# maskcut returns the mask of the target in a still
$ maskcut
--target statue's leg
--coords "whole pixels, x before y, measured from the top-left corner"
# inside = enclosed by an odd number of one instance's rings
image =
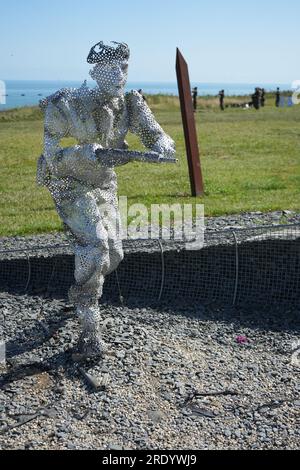
[[[108,240],[109,244],[109,261],[110,259],[108,271],[107,270],[106,275],[110,274],[111,273],[117,269],[120,263],[124,258],[124,254],[123,250],[122,241],[119,241],[114,239],[110,239]]]
[[[109,257],[108,246],[100,245],[96,246],[90,245],[83,247],[79,245],[75,245],[75,275],[76,283],[69,291],[69,299],[76,307],[76,311],[82,324],[83,330],[80,339],[79,349],[88,356],[97,355],[102,353],[102,347],[100,325],[101,321],[99,307],[99,299],[102,295],[104,280],[104,273],[107,269],[109,262]]]
[[[90,192],[79,197],[74,201],[65,201],[59,204],[58,209],[59,214],[71,233],[74,241],[75,263],[75,276],[76,284],[72,286],[69,292],[69,300],[76,306],[76,310],[82,324],[83,329],[80,341],[80,348],[83,353],[89,356],[97,355],[102,352],[102,347],[100,331],[100,323],[99,300],[102,294],[104,279],[104,274],[109,270],[109,252],[108,235],[103,225],[103,222],[95,199]]]
[[[103,267],[103,272],[105,276],[115,271],[120,263],[124,258],[122,239],[121,217],[119,212],[118,205],[117,196],[110,194],[109,201],[109,210],[102,210],[103,208],[102,204],[107,204],[103,198],[103,191],[101,191],[102,197],[97,196],[97,203],[100,210],[103,224],[107,232],[108,239],[109,253],[109,264]]]

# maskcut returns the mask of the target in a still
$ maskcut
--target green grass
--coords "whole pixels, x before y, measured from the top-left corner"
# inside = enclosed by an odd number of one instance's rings
[[[119,184],[119,195],[128,196],[129,204],[144,203],[148,207],[153,203],[204,203],[206,216],[212,216],[250,211],[266,211],[286,209],[300,210],[300,106],[276,109],[273,105],[275,99],[268,97],[267,106],[259,111],[228,108],[223,114],[218,110],[216,98],[206,97],[200,100],[201,104],[196,116],[205,186],[205,197],[196,199],[190,197],[189,179],[178,98],[159,96],[149,97],[149,103],[159,122],[176,142],[179,161],[178,166],[134,163],[117,169]],[[37,187],[35,183],[36,161],[42,150],[43,128],[42,116],[38,108],[24,108],[0,113],[0,162],[1,166],[0,183],[1,198],[0,205],[0,235],[20,235],[34,233],[40,233],[62,229],[62,224],[55,211],[53,202],[46,188]],[[143,149],[135,136],[129,135],[128,140],[131,148]],[[237,97],[229,101],[236,102],[245,100]]]

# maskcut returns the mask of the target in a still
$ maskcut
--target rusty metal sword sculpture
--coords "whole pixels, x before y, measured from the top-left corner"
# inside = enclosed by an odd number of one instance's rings
[[[193,106],[191,94],[191,88],[187,63],[177,47],[176,68],[180,102],[185,138],[188,163],[192,196],[200,196],[204,194],[204,188],[201,167],[199,150],[196,129]]]

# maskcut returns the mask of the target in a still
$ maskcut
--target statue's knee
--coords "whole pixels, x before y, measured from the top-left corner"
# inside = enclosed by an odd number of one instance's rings
[[[124,255],[122,247],[116,249],[115,247],[110,249],[110,262],[109,269],[107,273],[108,274],[109,274],[115,270],[116,270],[119,265],[123,260],[124,259]]]
[[[93,247],[94,260],[96,267],[97,271],[101,271],[104,269],[108,269],[110,262],[110,258],[109,247],[108,243],[102,242],[97,244],[97,245]]]
[[[92,244],[93,246],[104,253],[107,252],[109,252],[109,244],[107,238],[108,237],[97,236],[93,237]]]
[[[109,247],[107,242],[102,241],[101,243],[97,242],[92,245],[83,246],[77,246],[75,249],[75,275],[76,281],[81,283],[85,282],[96,273],[104,269],[108,269],[110,261],[109,256]]]
[[[112,250],[116,257],[120,262],[124,259],[124,254],[123,247],[122,243],[118,243],[113,245],[113,249]]]
[[[124,254],[123,250],[119,251],[117,253],[118,260],[118,264],[122,262],[124,259]]]

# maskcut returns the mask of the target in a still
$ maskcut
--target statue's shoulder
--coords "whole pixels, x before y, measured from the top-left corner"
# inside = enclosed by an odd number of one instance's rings
[[[70,103],[74,102],[73,101],[74,89],[64,88],[55,92],[55,93],[40,101],[39,105],[44,114],[45,124],[49,132],[56,135],[62,136],[66,134],[68,128],[69,116]]]
[[[76,89],[66,88],[62,88],[53,94],[45,98],[39,102],[39,105],[42,111],[45,112],[49,106],[58,106],[63,105],[68,102],[72,100],[75,95]]]
[[[131,102],[143,100],[142,95],[136,90],[132,90],[129,92],[125,93],[125,99],[127,102]]]
[[[136,90],[131,90],[131,91],[125,94],[125,99],[127,106],[127,107],[132,113],[136,113],[138,112],[140,114],[149,112],[149,108],[146,102],[141,94]]]
[[[55,112],[60,111],[67,117],[71,108],[75,109],[77,111],[81,109],[82,103],[91,98],[92,91],[87,85],[86,81],[78,88],[63,88],[59,90],[53,94],[44,99],[40,101],[40,107],[44,113]]]

